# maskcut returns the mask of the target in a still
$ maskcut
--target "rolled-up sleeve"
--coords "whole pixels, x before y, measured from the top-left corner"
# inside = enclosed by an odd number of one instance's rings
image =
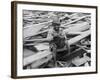
[[[62,34],[65,38],[66,40],[67,38],[67,32],[63,31],[62,30]]]
[[[49,39],[53,39],[53,34],[52,36],[53,32],[53,29],[49,29],[47,37]]]

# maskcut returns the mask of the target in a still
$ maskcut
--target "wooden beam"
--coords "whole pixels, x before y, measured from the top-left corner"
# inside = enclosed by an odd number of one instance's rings
[[[51,61],[52,55],[50,55],[45,58],[43,58],[34,62],[30,65],[32,69],[35,68],[36,68],[45,63],[49,61],[50,59]]]
[[[83,33],[84,32],[69,32],[66,34],[71,35],[79,35]]]
[[[91,32],[90,31],[90,30],[83,32],[82,34],[73,38],[69,40],[68,39],[68,44],[71,45],[76,43],[82,39],[83,39],[88,36],[89,36]],[[67,41],[66,42],[67,44]]]
[[[51,22],[52,21],[47,21],[49,22],[46,22],[34,25],[33,24],[24,28],[23,31],[24,31],[23,34],[24,32],[23,37],[25,38],[30,36],[37,35],[37,32],[42,28],[49,25]]]
[[[88,15],[80,17],[79,18],[72,21],[63,25],[64,26],[66,26],[73,23],[78,21],[84,18],[89,17],[90,16]]]
[[[46,57],[52,53],[48,50],[46,50],[44,51],[39,52],[34,55],[34,54],[28,57],[24,58],[24,65],[23,63],[24,66],[32,63],[33,62],[43,58]],[[24,54],[26,54],[25,51]]]
[[[62,30],[66,33],[75,32],[83,32],[90,29],[90,26],[88,22],[82,22],[84,23],[80,23],[74,24],[73,26],[67,27],[69,28]]]

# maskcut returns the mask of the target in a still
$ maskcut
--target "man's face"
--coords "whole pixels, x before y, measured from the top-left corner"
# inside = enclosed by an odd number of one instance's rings
[[[59,26],[57,25],[54,27],[55,31],[59,31]]]

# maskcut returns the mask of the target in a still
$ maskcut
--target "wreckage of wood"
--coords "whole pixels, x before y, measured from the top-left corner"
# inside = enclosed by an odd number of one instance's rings
[[[69,46],[74,44],[85,38],[90,35],[90,30],[83,32],[82,34],[71,39],[67,41],[66,39],[65,43],[69,45]],[[58,52],[66,50],[66,48],[62,48],[64,49],[58,49],[57,52]]]
[[[41,52],[43,51],[37,52],[37,53],[32,55],[28,57],[25,57],[24,60],[24,65],[23,63],[24,66],[32,63],[35,61],[39,60],[46,57],[52,53],[48,50],[44,50],[46,51]],[[27,48],[27,50],[28,50],[28,49]],[[25,52],[24,51],[24,53],[25,53]]]
[[[41,51],[35,54],[28,57],[24,58],[24,66],[25,66],[32,63],[36,61],[44,58],[48,56],[48,55],[52,55],[52,53],[48,50],[42,52]],[[90,35],[90,30],[83,32],[82,34],[73,38],[69,40],[68,39],[68,43],[66,40],[66,44],[67,43],[70,45],[74,44],[78,42],[86,37]],[[45,64],[45,59],[44,62]],[[25,55],[25,52],[24,53]]]
[[[68,41],[68,44],[71,45],[76,43],[88,36],[89,36],[91,32],[90,31],[90,30],[83,32],[82,34],[73,38]],[[67,42],[66,41],[66,43],[67,43]]]
[[[24,28],[24,32],[23,37],[25,38],[30,36],[37,35],[37,32],[42,28],[46,26],[49,26],[51,23],[51,21],[47,21],[49,22],[40,23],[35,25],[31,25]]]
[[[49,30],[48,28],[46,31],[45,30],[42,32],[43,31],[39,32],[38,32],[41,28],[46,27],[48,27],[52,22],[52,20],[47,22],[37,24],[35,25],[31,25],[24,28],[24,35],[23,36],[24,38],[35,35],[45,32]],[[67,27],[67,25],[69,25],[80,20],[84,18],[89,17],[89,15],[85,16],[83,16],[78,18],[78,19],[72,21],[62,25],[63,27]]]
[[[90,29],[90,25],[86,22],[83,23],[83,24],[72,27],[71,27],[62,31],[67,34],[81,34],[85,32],[82,32],[82,31]],[[50,41],[50,37],[48,40],[48,36],[47,38],[36,39],[24,40],[25,41],[30,42],[31,41],[36,42],[34,41],[39,42],[45,41],[44,42]],[[27,45],[29,44],[24,44]],[[40,33],[42,33],[41,31]],[[47,30],[46,29],[46,31],[47,31]]]
[[[78,19],[77,19],[65,24],[62,26],[66,26],[73,23],[78,21],[84,18],[89,17],[91,16],[88,15],[86,16],[79,17]]]

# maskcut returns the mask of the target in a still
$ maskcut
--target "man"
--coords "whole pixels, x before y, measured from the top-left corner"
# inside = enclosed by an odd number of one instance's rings
[[[65,47],[66,46],[67,48],[65,41],[66,40],[67,40],[66,34],[64,33],[62,28],[61,27],[59,19],[57,16],[53,16],[52,20],[53,20],[51,27],[51,28],[48,33],[48,36],[47,37],[51,40],[50,44],[50,48],[53,54],[51,55],[53,55],[54,65],[56,68],[57,66],[57,62],[56,58],[57,54],[56,50],[59,49],[61,49]]]
[[[65,32],[64,32],[62,27],[61,27],[59,18],[57,16],[53,16],[52,20],[53,20],[51,27],[51,28],[48,33],[48,36],[46,37],[50,38],[51,42],[55,44],[57,48],[57,49],[62,48],[65,46],[65,41],[67,38]]]

